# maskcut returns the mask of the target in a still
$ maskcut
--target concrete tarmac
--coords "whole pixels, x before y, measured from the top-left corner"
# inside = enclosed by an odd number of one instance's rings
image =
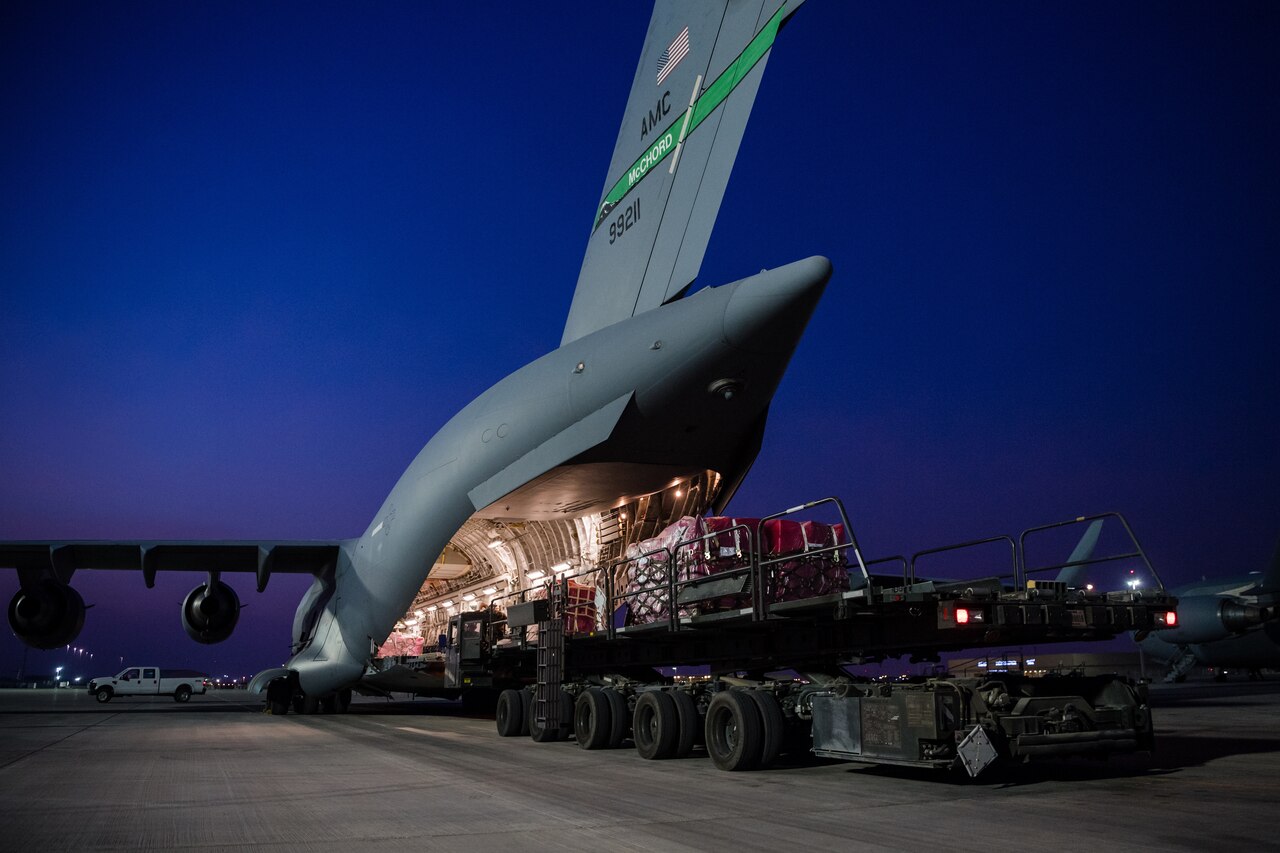
[[[977,849],[992,851],[1278,849],[1275,819],[1280,789],[1280,683],[1206,683],[1154,688],[1157,754],[1098,763],[1071,759],[1011,768],[968,782],[958,776],[793,757],[767,772],[719,772],[704,755],[674,761],[645,761],[632,749],[587,752],[570,743],[541,744],[497,737],[492,717],[464,716],[457,704],[431,701],[358,700],[347,715],[271,717],[243,691],[217,691],[180,706],[167,698],[118,699],[101,706],[81,690],[0,690],[0,851],[116,850],[448,850],[452,851],[595,850],[892,850]]]

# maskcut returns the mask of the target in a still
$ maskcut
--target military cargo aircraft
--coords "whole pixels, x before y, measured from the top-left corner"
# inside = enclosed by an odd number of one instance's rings
[[[374,653],[409,607],[431,573],[489,564],[519,539],[546,558],[599,559],[616,538],[602,533],[620,522],[625,507],[643,505],[652,525],[682,513],[724,508],[759,451],[771,399],[832,271],[828,260],[813,256],[728,284],[691,293],[767,61],[781,28],[799,6],[798,0],[731,0],[693,4],[659,0],[652,17],[601,197],[591,217],[586,251],[560,347],[510,374],[466,406],[426,443],[358,538],[304,541],[130,541],[32,540],[0,542],[0,566],[17,569],[22,586],[8,606],[9,625],[26,645],[47,649],[71,644],[84,624],[86,604],[70,582],[77,570],[135,570],[152,586],[159,571],[199,571],[208,575],[182,602],[183,628],[199,643],[219,642],[232,634],[242,605],[222,574],[249,572],[263,591],[273,573],[306,573],[315,577],[294,615],[291,658],[253,680],[281,711],[305,696],[304,709],[344,707]]]
[[[1196,665],[1247,670],[1256,676],[1263,668],[1280,668],[1280,622],[1277,617],[1280,594],[1280,542],[1266,571],[1223,579],[1205,579],[1173,590],[1178,599],[1179,626],[1138,640],[1144,653],[1169,665],[1166,681],[1182,681]]]

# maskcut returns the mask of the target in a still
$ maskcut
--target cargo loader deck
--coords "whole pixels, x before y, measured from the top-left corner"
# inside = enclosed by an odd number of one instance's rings
[[[993,761],[1151,749],[1151,722],[1144,691],[1121,678],[1030,678],[1007,676],[983,680],[938,678],[910,684],[860,683],[846,667],[906,655],[921,661],[961,649],[1110,639],[1126,632],[1159,630],[1176,622],[1176,602],[1164,590],[1122,517],[1111,513],[1028,530],[1017,539],[998,537],[867,564],[838,501],[828,498],[762,519],[698,519],[672,540],[632,552],[609,565],[560,576],[541,588],[523,591],[487,608],[453,617],[447,642],[444,689],[496,693],[499,733],[548,741],[574,737],[583,749],[608,748],[631,741],[646,759],[684,755],[701,742],[718,767],[734,770],[768,766],[784,748],[800,747],[822,756],[865,762],[960,768],[975,776]],[[1026,536],[1069,525],[1102,523],[1121,526],[1133,546],[1122,553],[1032,568],[1025,561]],[[974,579],[941,580],[916,577],[920,557],[994,542],[1008,543],[1012,556],[1008,572]],[[1114,563],[1145,566],[1154,583],[1076,584],[1082,570]],[[790,522],[786,517],[826,505],[841,517],[834,525]],[[893,575],[869,571],[887,564],[901,565]],[[694,668],[697,678],[673,678]]]

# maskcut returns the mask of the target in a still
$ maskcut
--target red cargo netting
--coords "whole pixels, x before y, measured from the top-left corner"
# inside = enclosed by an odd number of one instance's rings
[[[729,517],[684,517],[652,538],[628,546],[618,579],[622,604],[627,606],[626,625],[639,625],[667,619],[670,613],[669,555],[674,555],[677,583],[750,568],[753,548],[752,539],[759,529],[764,542],[761,557],[766,561],[786,557],[765,567],[765,600],[771,603],[804,599],[849,590],[848,569],[839,550],[817,554],[813,552],[847,543],[843,524],[829,525],[820,522],[771,519],[761,527],[758,519]],[[741,592],[679,608],[680,616],[750,607],[751,589],[749,581]],[[694,541],[708,534],[716,534],[700,541]]]
[[[383,658],[402,656],[419,656],[423,654],[424,641],[423,637],[402,634],[394,631],[379,648],[376,657]]]

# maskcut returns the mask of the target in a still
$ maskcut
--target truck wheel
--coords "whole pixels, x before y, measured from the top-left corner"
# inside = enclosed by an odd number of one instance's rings
[[[762,723],[760,713],[755,703],[739,689],[718,691],[711,701],[705,721],[705,738],[707,750],[716,766],[722,770],[750,770],[757,766],[762,750]]]
[[[601,749],[608,746],[612,728],[612,715],[610,702],[599,688],[588,688],[578,696],[574,709],[574,729],[577,742],[580,747],[588,750]]]
[[[568,693],[561,691],[560,695],[561,705],[560,717],[561,723],[557,728],[545,728],[536,718],[536,712],[531,705],[529,724],[530,730],[530,736],[536,743],[550,742],[565,739],[573,730],[573,700]]]
[[[669,694],[673,700],[677,711],[678,725],[678,735],[673,755],[679,759],[689,755],[702,728],[701,721],[697,709],[696,703],[691,695],[681,690],[674,690]]]
[[[522,711],[520,730],[520,736],[530,736],[531,732],[530,725],[533,718],[533,691],[529,688],[525,688],[520,690],[521,707]]]
[[[632,725],[633,737],[637,751],[642,758],[652,760],[670,758],[674,753],[679,732],[679,718],[675,702],[669,694],[663,691],[651,691],[641,694],[635,708]]]
[[[110,701],[113,696],[113,691],[108,687],[99,687],[95,693],[96,701],[104,704]]]
[[[608,748],[619,748],[630,734],[630,728],[631,714],[625,696],[615,688],[605,688],[602,692],[610,706],[611,723]]]
[[[175,691],[173,697],[175,702],[182,703],[189,701],[192,693],[191,687],[185,684],[179,686]]]
[[[761,717],[762,725],[762,744],[759,762],[759,767],[763,769],[771,766],[779,754],[786,730],[786,724],[779,703],[772,693],[761,690],[750,690],[746,693],[755,703]]]
[[[495,714],[498,735],[504,737],[513,737],[520,734],[524,724],[523,701],[519,690],[509,689],[502,691],[499,697]]]

